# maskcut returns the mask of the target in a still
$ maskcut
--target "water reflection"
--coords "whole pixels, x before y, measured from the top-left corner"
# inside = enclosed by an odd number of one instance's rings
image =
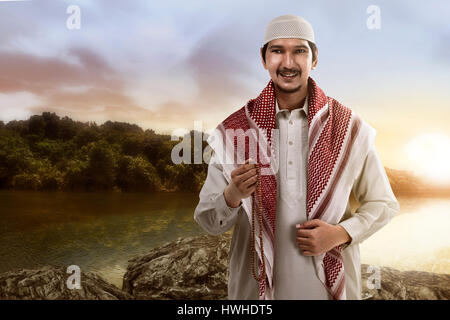
[[[361,244],[361,261],[369,264],[391,266],[401,270],[418,270],[442,273],[450,273],[450,238],[449,234],[450,220],[450,199],[434,198],[417,199],[405,198],[400,198],[401,213],[392,219],[387,225]]]
[[[127,265],[127,261],[134,256],[146,253],[150,249],[181,237],[203,234],[202,230],[193,220],[193,211],[198,200],[191,194],[161,194],[153,195],[145,194],[75,193],[13,192],[5,191],[0,193],[0,201],[4,209],[1,213],[2,225],[0,232],[0,272],[21,268],[35,268],[46,264],[77,265],[84,271],[96,271],[118,287],[122,286],[122,277]]]

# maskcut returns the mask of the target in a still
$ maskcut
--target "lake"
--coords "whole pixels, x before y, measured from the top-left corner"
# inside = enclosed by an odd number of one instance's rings
[[[198,202],[198,195],[189,193],[89,193],[10,191],[2,190],[0,196],[0,272],[25,268],[30,269],[49,264],[68,265],[78,265],[82,271],[93,271],[118,287],[122,288],[122,277],[126,269],[128,260],[135,256],[147,253],[150,249],[181,237],[206,234],[193,219],[193,212]],[[361,244],[361,263],[389,266],[402,270],[420,270],[443,273],[450,273],[450,245],[448,232],[450,224],[450,198],[432,198],[416,199],[408,198],[399,198],[401,212],[385,227]]]

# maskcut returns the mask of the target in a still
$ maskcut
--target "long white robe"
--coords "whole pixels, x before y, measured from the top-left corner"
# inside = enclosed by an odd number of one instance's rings
[[[303,257],[295,242],[295,224],[306,221],[306,181],[308,148],[307,99],[305,99],[305,105],[301,108],[290,111],[277,109],[276,126],[279,130],[280,140],[277,150],[280,168],[277,174],[278,189],[274,268],[274,299],[330,299],[329,294],[315,273],[312,257]],[[361,299],[361,277],[359,244],[386,224],[399,210],[399,205],[393,193],[383,166],[373,145],[366,158],[361,171],[354,183],[352,190],[360,205],[356,212],[352,215],[349,201],[344,215],[339,223],[351,235],[352,241],[342,252],[346,281],[345,285],[347,299]],[[251,233],[249,221],[242,205],[236,208],[228,207],[223,196],[223,192],[228,183],[220,164],[212,159],[208,168],[208,174],[199,196],[200,200],[194,212],[194,218],[205,231],[214,235],[222,234],[234,227],[230,251],[230,265],[228,285],[228,299],[258,299],[258,285],[251,273],[251,261],[250,257]]]

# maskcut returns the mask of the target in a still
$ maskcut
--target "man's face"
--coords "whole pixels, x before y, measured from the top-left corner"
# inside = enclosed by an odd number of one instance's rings
[[[276,39],[269,42],[266,53],[266,62],[263,61],[264,68],[268,71],[275,85],[281,92],[292,93],[299,91],[302,86],[306,86],[311,68],[316,65],[317,61],[312,62],[312,53],[307,41],[302,39]]]

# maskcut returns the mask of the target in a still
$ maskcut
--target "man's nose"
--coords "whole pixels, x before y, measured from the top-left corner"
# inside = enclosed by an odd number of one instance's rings
[[[284,67],[289,68],[293,66],[294,64],[293,56],[290,52],[286,52],[283,57],[283,65]]]

